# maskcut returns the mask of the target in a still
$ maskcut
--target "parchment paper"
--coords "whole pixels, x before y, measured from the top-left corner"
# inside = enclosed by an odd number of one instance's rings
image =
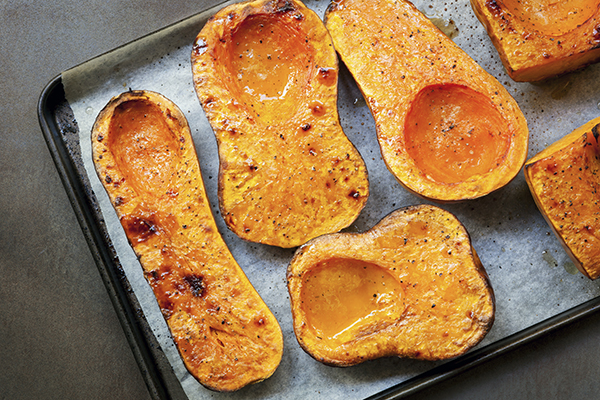
[[[193,89],[190,61],[192,43],[208,17],[220,7],[208,9],[218,2],[200,1],[199,14],[62,73],[67,98],[74,112],[80,131],[80,144],[89,179],[97,197],[112,240],[127,277],[158,340],[190,399],[239,399],[243,398],[302,399],[321,397],[331,399],[364,398],[434,367],[437,363],[391,358],[376,360],[349,368],[331,368],[316,362],[299,348],[293,333],[285,277],[286,267],[294,251],[244,242],[227,229],[219,213],[217,201],[217,173],[218,165],[216,141]],[[215,393],[205,389],[187,372],[173,344],[168,329],[136,257],[131,249],[105,192],[95,173],[91,159],[90,132],[96,116],[112,97],[130,89],[154,90],[168,97],[180,107],[188,119],[194,139],[207,191],[220,231],[237,261],[277,318],[283,330],[285,350],[282,362],[275,374],[266,381],[230,394]],[[489,344],[593,298],[600,294],[598,285],[579,274],[536,208],[521,173],[507,187],[482,199],[443,207],[457,216],[469,231],[474,245],[490,277],[497,301],[496,323],[480,346]],[[530,157],[551,143],[600,114],[600,66],[595,66],[541,84],[515,83],[505,73],[496,51],[466,0],[451,0],[433,5],[423,0],[415,3],[425,14],[439,22],[456,25],[454,41],[503,84],[518,102],[528,121],[530,132]],[[347,230],[365,231],[394,209],[424,202],[403,189],[384,166],[376,140],[374,123],[363,98],[344,66],[340,64],[339,107],[341,122],[345,132],[361,153],[369,171],[371,196],[359,219]],[[306,4],[322,18],[328,1],[307,0]]]

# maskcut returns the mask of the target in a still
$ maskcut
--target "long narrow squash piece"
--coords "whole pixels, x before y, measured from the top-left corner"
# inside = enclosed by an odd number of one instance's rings
[[[232,391],[267,378],[275,371],[281,360],[283,344],[281,331],[277,321],[236,262],[219,233],[206,194],[197,157],[186,118],[175,104],[160,94],[147,91],[130,91],[113,98],[98,115],[92,133],[93,160],[98,175],[108,193],[129,241],[139,259],[186,367],[205,386],[216,391]]]
[[[515,101],[501,84],[481,67],[407,0],[338,0],[331,3],[326,13],[326,26],[332,37],[336,49],[356,81],[373,115],[383,159],[390,170],[407,189],[422,197],[441,202],[459,201],[481,197],[504,186],[516,176],[525,162],[528,144],[528,128],[524,117]]]
[[[219,150],[219,199],[222,216],[230,229],[245,240],[287,248],[298,246],[319,235],[338,231],[352,224],[365,205],[369,194],[367,171],[362,158],[340,127],[337,105],[338,62],[331,39],[323,23],[315,13],[297,0],[257,0],[234,4],[220,11],[208,21],[199,34],[193,47],[191,59],[196,92],[215,134]]]

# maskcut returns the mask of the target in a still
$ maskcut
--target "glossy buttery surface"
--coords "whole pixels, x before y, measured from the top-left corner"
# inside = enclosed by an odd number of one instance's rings
[[[528,145],[528,131],[526,121],[516,102],[499,82],[485,71],[408,1],[375,0],[341,0],[332,3],[326,12],[326,25],[331,33],[336,49],[352,74],[364,96],[374,118],[383,159],[394,176],[409,190],[423,197],[441,202],[466,200],[483,196],[505,185],[514,178],[524,163]]]
[[[324,235],[309,242],[298,249],[288,268],[288,282],[296,337],[302,348],[314,358],[328,365],[349,366],[379,357],[396,356],[430,360],[447,359],[462,354],[483,339],[493,324],[495,311],[494,295],[485,271],[470,242],[468,234],[455,217],[437,207],[424,205],[404,208],[393,212],[371,229],[363,233],[343,233]]]
[[[363,208],[369,195],[367,172],[363,160],[340,126],[337,108],[338,64],[330,37],[318,16],[298,1],[258,1],[238,3],[217,13],[205,26],[197,37],[192,54],[193,73],[196,92],[215,134],[219,148],[219,197],[222,214],[229,228],[245,240],[283,247],[296,247],[321,234],[335,232],[351,224]]]

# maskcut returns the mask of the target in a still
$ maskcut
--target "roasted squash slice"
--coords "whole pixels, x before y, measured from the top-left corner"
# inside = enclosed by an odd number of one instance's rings
[[[200,383],[213,390],[232,391],[270,377],[280,362],[283,348],[282,334],[278,323],[236,262],[219,234],[205,191],[199,165],[187,121],[176,105],[161,95],[146,91],[130,91],[113,98],[99,114],[93,127],[92,138],[93,159],[97,173],[107,192],[133,249],[138,257],[185,365]]]
[[[341,129],[337,108],[337,59],[328,33],[319,17],[297,0],[256,0],[232,5],[222,10],[209,20],[197,37],[192,51],[192,67],[196,92],[211,124],[219,146],[219,200],[222,215],[230,229],[245,240],[283,247],[296,247],[321,234],[335,232],[350,225],[357,218],[369,195],[367,171],[361,156]]]
[[[477,17],[484,26],[501,59],[508,74],[514,81],[538,81],[578,69],[600,60],[600,0],[543,1],[523,0],[471,0],[472,7]]]
[[[526,121],[517,104],[503,86],[457,46],[407,0],[340,0],[331,3],[326,13],[326,25],[330,32],[337,50],[358,84],[373,115],[383,158],[389,169],[407,189],[422,197],[441,202],[457,201],[481,197],[504,186],[516,176],[526,159],[528,143],[528,131]]]
[[[435,206],[423,205],[404,208],[391,213],[369,231],[362,233],[341,233],[325,235],[310,241],[298,249],[289,266],[287,276],[295,333],[300,346],[317,360],[331,366],[350,366],[368,360],[386,356],[397,356],[428,360],[448,359],[464,353],[482,340],[493,324],[495,312],[494,294],[485,270],[471,245],[469,236],[462,224],[451,214]]]
[[[551,145],[529,160],[525,166],[525,177],[534,199],[540,211],[581,273],[591,279],[597,279],[600,274],[600,117],[585,124]]]

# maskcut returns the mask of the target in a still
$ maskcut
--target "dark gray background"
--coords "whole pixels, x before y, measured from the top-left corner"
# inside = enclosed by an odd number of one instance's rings
[[[3,78],[0,87],[0,102],[3,113],[0,125],[0,399],[79,399],[148,398],[148,393],[65,193],[39,128],[36,110],[37,101],[45,85],[62,71],[127,42],[180,20],[198,11],[198,4],[188,1],[138,1],[90,0],[83,2],[64,0],[50,2],[10,1],[0,1],[0,70]],[[448,381],[419,393],[410,399],[600,399],[600,381],[596,378],[600,364],[600,314],[585,319]]]

